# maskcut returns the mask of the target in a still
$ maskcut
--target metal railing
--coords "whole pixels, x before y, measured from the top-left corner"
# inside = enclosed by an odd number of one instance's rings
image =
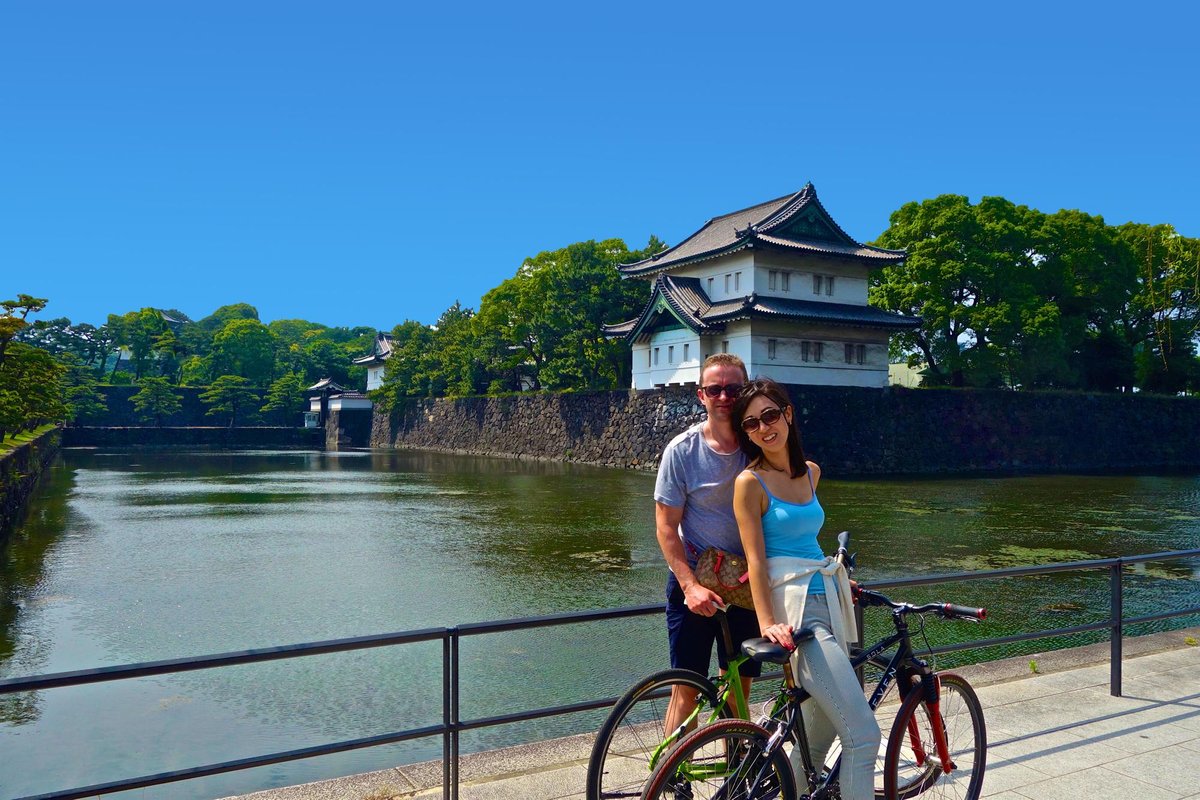
[[[571,613],[348,638],[0,680],[0,695],[308,656],[438,640],[442,643],[442,723],[406,730],[135,777],[28,797],[19,800],[74,800],[364,748],[435,736],[443,737],[443,798],[457,800],[459,784],[459,736],[465,731],[604,708],[616,702],[614,697],[464,720],[459,715],[459,644],[464,637],[527,629],[658,614],[664,611],[661,603],[609,610]],[[1200,548],[1134,556],[975,572],[964,572],[876,582],[863,585],[881,589],[1103,569],[1110,574],[1110,605],[1108,618],[1100,622],[935,647],[933,653],[973,649],[1103,630],[1110,631],[1110,693],[1119,697],[1121,693],[1122,629],[1126,626],[1200,613],[1200,605],[1127,619],[1123,618],[1122,573],[1125,565],[1200,557]]]

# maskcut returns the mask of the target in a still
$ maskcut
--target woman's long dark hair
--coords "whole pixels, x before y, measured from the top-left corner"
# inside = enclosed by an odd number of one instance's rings
[[[793,407],[792,420],[788,426],[787,447],[792,479],[808,473],[807,461],[804,453],[794,408],[785,390],[773,380],[765,378],[757,378],[745,384],[732,409],[732,420],[741,449],[752,463],[761,459],[763,455],[761,448],[752,442],[749,436],[741,427],[741,423],[751,402],[757,397],[762,396],[775,403],[781,411]]]

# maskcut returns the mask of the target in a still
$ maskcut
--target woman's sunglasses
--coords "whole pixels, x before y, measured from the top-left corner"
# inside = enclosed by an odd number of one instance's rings
[[[768,408],[761,413],[759,417],[746,417],[741,422],[742,429],[747,432],[752,432],[756,431],[763,425],[772,425],[780,420],[783,414],[783,410],[779,408]]]

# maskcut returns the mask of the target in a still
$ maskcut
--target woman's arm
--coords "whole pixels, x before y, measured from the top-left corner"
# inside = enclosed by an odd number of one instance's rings
[[[761,522],[765,497],[761,484],[750,470],[744,470],[735,480],[733,506],[749,570],[749,580],[761,634],[765,637],[790,649],[793,645],[790,625],[776,622],[767,572],[765,549]]]
[[[814,462],[810,461],[806,461],[807,466],[812,479],[812,485],[814,489],[818,484],[822,475],[820,466]]]

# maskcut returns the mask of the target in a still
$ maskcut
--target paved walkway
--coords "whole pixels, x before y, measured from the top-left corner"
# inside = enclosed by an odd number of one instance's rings
[[[1122,698],[1109,695],[1108,644],[1036,655],[1040,675],[1029,673],[1030,656],[959,670],[973,682],[984,707],[989,744],[983,796],[997,800],[1171,800],[1200,797],[1200,646],[1193,645],[1200,631],[1192,630],[1126,640]],[[574,800],[581,799],[590,735],[464,757],[461,768],[461,800]],[[249,795],[244,800],[381,800],[440,797],[441,762],[429,763]]]

